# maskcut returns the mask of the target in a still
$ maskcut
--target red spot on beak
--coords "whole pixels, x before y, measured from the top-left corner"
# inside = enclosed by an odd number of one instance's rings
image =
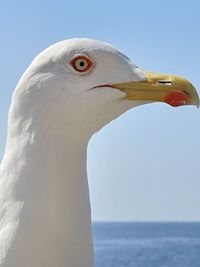
[[[190,99],[190,95],[187,94],[183,92],[171,92],[166,96],[165,101],[166,103],[174,107],[176,107],[180,106],[185,105],[187,104],[189,99]]]

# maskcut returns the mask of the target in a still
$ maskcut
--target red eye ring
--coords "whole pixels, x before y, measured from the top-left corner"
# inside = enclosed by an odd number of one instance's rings
[[[85,55],[80,54],[75,56],[71,59],[70,64],[76,72],[83,73],[88,72],[91,68],[93,65],[93,63],[90,58]]]

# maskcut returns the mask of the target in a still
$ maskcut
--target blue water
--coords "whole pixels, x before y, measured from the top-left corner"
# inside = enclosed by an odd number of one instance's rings
[[[96,267],[200,267],[200,223],[94,223],[93,225]]]

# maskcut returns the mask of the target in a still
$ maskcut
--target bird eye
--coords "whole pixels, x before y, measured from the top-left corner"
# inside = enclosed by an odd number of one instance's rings
[[[83,55],[76,55],[75,58],[74,56],[70,62],[71,67],[72,66],[74,70],[80,73],[84,73],[90,70],[93,65],[93,63],[87,56]]]

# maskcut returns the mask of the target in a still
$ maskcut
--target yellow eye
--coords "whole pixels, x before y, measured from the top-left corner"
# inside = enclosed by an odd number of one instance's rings
[[[73,57],[71,61],[70,62],[71,65],[74,69],[75,70],[80,73],[83,73],[88,71],[93,65],[93,63],[87,56],[83,55],[78,55],[74,57]]]

